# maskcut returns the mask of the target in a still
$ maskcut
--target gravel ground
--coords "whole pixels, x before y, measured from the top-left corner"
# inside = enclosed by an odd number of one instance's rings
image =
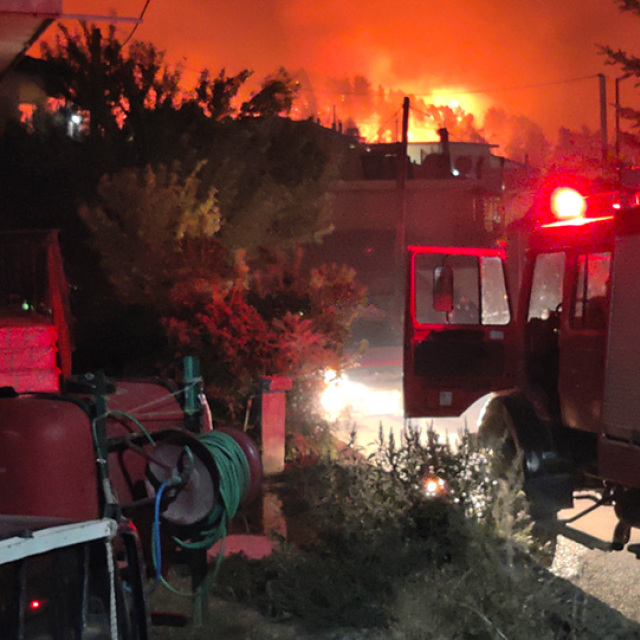
[[[560,536],[552,571],[556,575],[567,579],[582,590],[615,609],[629,619],[640,623],[640,561],[633,554],[626,550],[618,552],[607,552],[596,550],[590,550],[572,541]]]

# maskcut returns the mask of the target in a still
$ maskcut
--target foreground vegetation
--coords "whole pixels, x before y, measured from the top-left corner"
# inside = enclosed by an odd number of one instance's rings
[[[281,621],[264,637],[393,637],[419,640],[464,638],[539,639],[639,638],[640,628],[543,569],[538,562],[545,550],[534,542],[522,492],[517,492],[518,474],[499,480],[490,479],[490,459],[466,435],[456,450],[433,435],[409,429],[399,442],[381,433],[377,453],[365,460],[352,445],[350,458],[338,460],[327,455],[310,463],[289,465],[278,486],[290,538],[262,561],[249,560],[242,556],[231,556],[222,563],[213,592],[215,597],[233,601],[260,612],[264,620]],[[421,481],[425,471],[449,479],[449,493],[438,498],[426,499]],[[252,632],[232,637],[262,638],[254,624]],[[184,634],[164,637],[201,637]]]

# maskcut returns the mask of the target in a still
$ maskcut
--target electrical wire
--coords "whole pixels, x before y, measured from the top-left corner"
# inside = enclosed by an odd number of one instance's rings
[[[567,84],[597,78],[598,74],[591,74],[593,75],[565,79],[561,80],[536,83],[525,85],[520,85],[508,87],[501,87],[463,91],[451,91],[452,94],[461,95],[468,95],[525,90]],[[433,97],[432,94],[417,94],[414,96],[423,98],[428,97]]]
[[[143,8],[139,17],[139,22],[136,23],[122,44],[121,46],[122,50],[132,37],[141,23],[145,13],[149,5],[151,0],[146,0],[145,4]]]
[[[568,84],[597,78],[599,74],[590,74],[592,75],[561,79],[559,80],[534,83],[523,85],[519,85],[500,87],[474,89],[462,91],[450,91],[449,93],[457,95],[466,95],[481,94],[524,90]],[[349,96],[355,98],[364,98],[371,97],[377,99],[377,95],[372,94],[369,96],[360,94],[353,92],[343,92],[335,90],[307,88],[300,88],[299,92],[315,95],[321,95],[339,97]],[[424,99],[433,98],[433,93],[419,93],[405,92],[393,89],[388,91],[395,93],[410,93],[412,97]]]

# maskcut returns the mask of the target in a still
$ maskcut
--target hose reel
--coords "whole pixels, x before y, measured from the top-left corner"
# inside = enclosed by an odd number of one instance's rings
[[[185,548],[207,548],[226,535],[228,524],[242,504],[249,503],[258,495],[262,479],[261,461],[257,445],[243,432],[229,428],[222,428],[198,435],[183,431],[169,433],[157,440],[146,471],[147,487],[150,494],[155,496],[162,489],[163,493],[160,514],[162,522],[172,534],[179,545]]]

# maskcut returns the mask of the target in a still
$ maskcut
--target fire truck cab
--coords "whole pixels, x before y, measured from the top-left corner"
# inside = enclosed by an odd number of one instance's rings
[[[501,442],[503,455],[522,453],[525,485],[533,517],[554,520],[559,510],[572,506],[577,490],[596,490],[596,505],[614,505],[619,523],[607,548],[621,549],[628,541],[631,527],[640,527],[640,387],[637,382],[640,371],[640,207],[603,206],[601,197],[597,207],[576,195],[556,190],[552,196],[575,211],[573,215],[539,225],[527,235],[524,262],[511,269],[502,269],[502,260],[511,258],[508,244],[507,254],[473,249],[410,247],[408,265],[408,291],[405,321],[405,417],[460,415],[473,401],[493,391],[478,420],[478,438],[488,444]],[[505,272],[518,273],[517,310],[513,315],[506,282],[500,278]],[[471,291],[477,312],[459,320],[461,290]]]

